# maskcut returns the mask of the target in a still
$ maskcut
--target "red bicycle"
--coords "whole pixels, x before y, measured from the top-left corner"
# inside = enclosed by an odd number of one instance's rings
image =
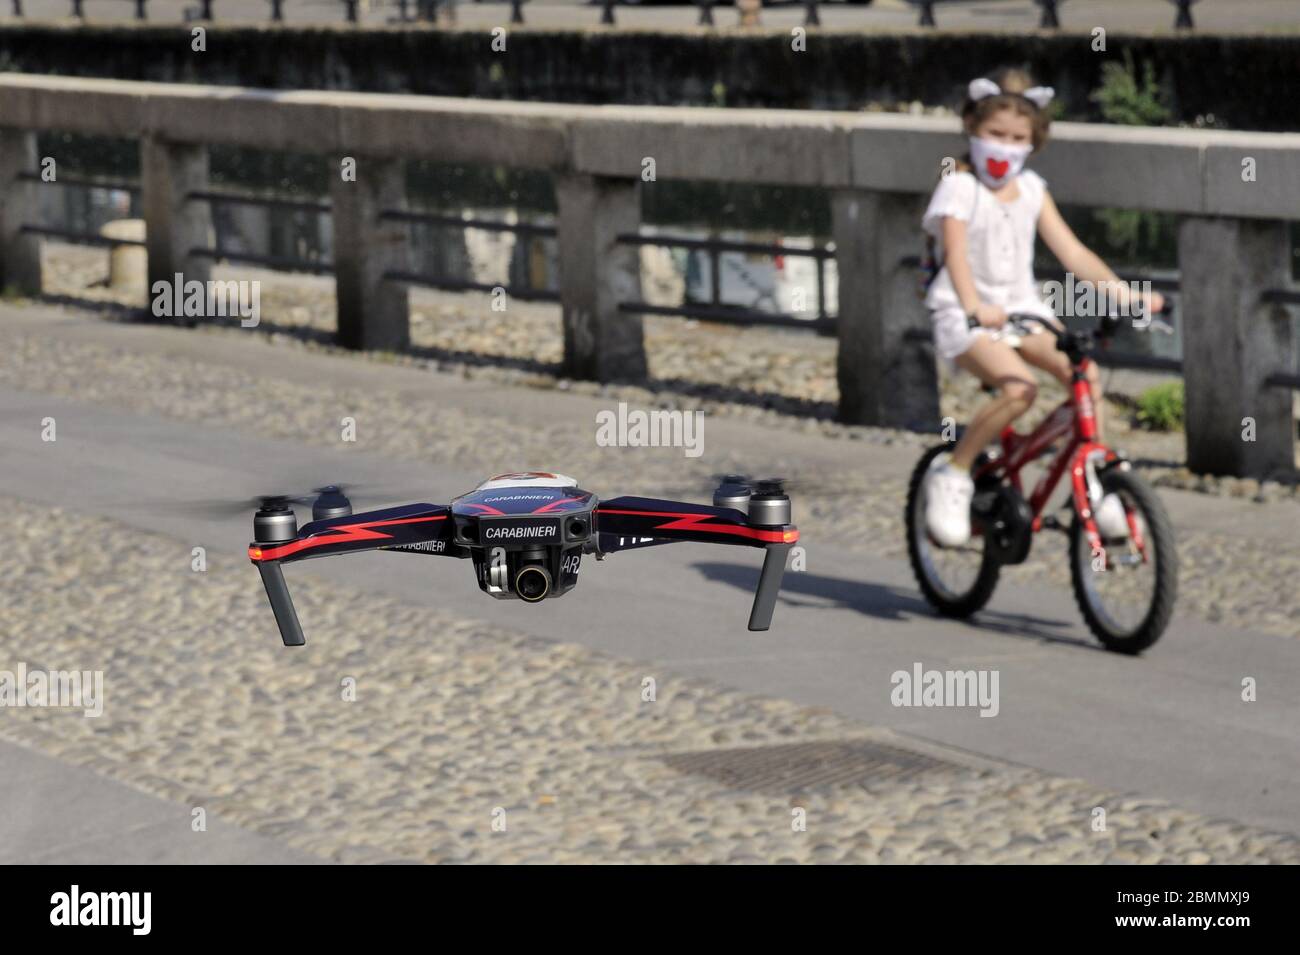
[[[1059,530],[1068,534],[1072,589],[1086,624],[1108,650],[1137,655],[1158,640],[1171,618],[1177,590],[1178,562],[1172,525],[1156,493],[1134,472],[1126,458],[1098,441],[1093,396],[1086,376],[1098,339],[1107,340],[1118,328],[1118,319],[1104,319],[1096,333],[1062,330],[1034,315],[1015,315],[1010,321],[1037,323],[1057,337],[1057,347],[1069,357],[1073,372],[1069,397],[1027,435],[1006,427],[997,446],[981,454],[973,467],[972,534],[970,543],[956,548],[939,546],[926,531],[925,479],[935,456],[950,451],[949,443],[929,449],[918,463],[910,482],[905,515],[911,564],[924,597],[943,615],[966,618],[983,607],[992,596],[1002,567],[1026,560],[1036,531]],[[1114,493],[1124,505],[1128,534],[1104,539],[1092,515],[1103,496]],[[1026,501],[1022,488],[1021,470],[1059,445],[1059,449]],[[1068,473],[1070,495],[1061,506],[1073,512],[1068,526],[1045,509],[1060,479]]]

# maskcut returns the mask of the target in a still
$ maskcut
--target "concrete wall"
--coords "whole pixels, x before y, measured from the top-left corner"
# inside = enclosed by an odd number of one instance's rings
[[[962,148],[955,121],[856,112],[735,110],[524,103],[343,92],[265,90],[0,73],[0,275],[8,285],[40,287],[30,238],[20,233],[34,185],[18,177],[36,166],[34,131],[63,130],[139,139],[151,281],[195,268],[193,255],[208,227],[205,207],[188,196],[206,186],[208,145],[229,144],[315,153],[356,160],[357,177],[331,183],[340,341],[353,347],[402,348],[407,340],[408,239],[386,211],[404,207],[403,159],[416,158],[544,168],[555,176],[566,372],[605,381],[644,378],[646,365],[640,322],[621,307],[641,302],[639,256],[620,236],[638,233],[643,168],[653,158],[657,178],[817,186],[831,191],[840,289],[839,322],[841,417],[850,422],[921,428],[938,423],[934,361],[915,349],[912,335],[926,320],[902,257],[916,249],[921,198],[932,189],[942,159]],[[1061,124],[1055,148],[1040,165],[1059,201],[1179,213],[1188,388],[1199,388],[1213,400],[1188,400],[1189,459],[1202,471],[1261,474],[1292,462],[1294,431],[1288,394],[1262,383],[1290,361],[1289,324],[1278,307],[1261,308],[1262,294],[1287,285],[1286,221],[1300,218],[1300,135]],[[1251,448],[1240,448],[1244,418],[1258,425]]]
[[[595,106],[305,90],[281,91],[0,73],[0,125],[30,130],[63,130],[130,138],[151,134],[176,142],[236,145],[332,155],[395,156],[575,172],[608,177],[640,178],[644,158],[654,158],[658,178],[796,185],[922,193],[932,190],[942,161],[965,148],[955,120],[884,114],[802,110],[762,111],[672,107]],[[1290,220],[1300,218],[1300,133],[1253,133],[1060,123],[1053,126],[1054,145],[1034,161],[1060,203],[1114,206],[1179,213]],[[1246,161],[1253,160],[1253,179],[1243,176]]]

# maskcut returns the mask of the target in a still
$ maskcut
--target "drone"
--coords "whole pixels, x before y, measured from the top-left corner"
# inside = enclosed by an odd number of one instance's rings
[[[755,481],[740,475],[725,475],[713,496],[713,506],[631,496],[602,500],[563,474],[534,471],[496,475],[446,505],[418,503],[353,514],[351,503],[339,485],[316,488],[311,522],[299,528],[293,505],[309,501],[282,495],[259,498],[248,555],[259,571],[285,647],[306,643],[281,567],[284,562],[376,550],[471,559],[480,590],[497,599],[515,599],[532,604],[563,596],[576,586],[582,556],[592,553],[597,560],[619,551],[684,541],[759,547],[766,551],[747,626],[753,632],[769,628],[789,552],[800,536],[791,519],[791,503],[780,478]]]

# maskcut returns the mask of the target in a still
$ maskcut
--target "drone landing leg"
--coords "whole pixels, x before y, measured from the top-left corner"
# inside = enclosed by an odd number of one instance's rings
[[[305,637],[301,628],[288,588],[278,561],[261,561],[257,565],[285,646],[305,646]]]
[[[765,631],[769,629],[785,568],[787,556],[793,544],[768,544],[765,548],[765,555],[759,583],[755,595],[748,627],[749,631]]]

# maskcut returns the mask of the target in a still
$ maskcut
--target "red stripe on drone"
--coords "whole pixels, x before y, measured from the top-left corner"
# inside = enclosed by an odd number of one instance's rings
[[[717,524],[704,524],[700,522],[713,520],[716,515],[702,514],[598,508],[596,513],[667,518],[677,519],[666,523],[655,526],[652,530],[687,530],[734,535],[767,542],[782,543],[791,543],[799,538],[797,530],[763,530],[739,525]]]
[[[535,509],[532,513],[541,513],[548,512],[560,505],[583,500],[583,498],[577,497],[568,497],[556,500]]]
[[[260,548],[256,545],[250,545],[249,554],[251,560],[273,560],[283,558],[306,549],[324,545],[355,541],[390,540],[392,535],[375,532],[372,528],[446,520],[446,515],[431,516],[378,521],[332,527],[307,539],[290,542],[276,547]],[[261,556],[254,556],[254,551],[258,551]]]

